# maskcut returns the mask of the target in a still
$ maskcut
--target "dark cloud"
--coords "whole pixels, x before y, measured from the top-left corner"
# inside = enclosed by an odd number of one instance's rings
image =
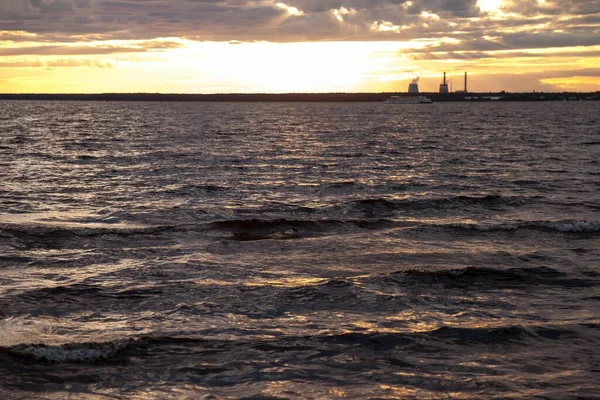
[[[415,1],[409,10],[414,13],[420,13],[423,11],[431,12],[432,11],[441,16],[456,17],[475,17],[480,15],[480,11],[476,4],[477,0],[422,0],[420,1]]]
[[[69,0],[31,0],[31,5],[34,9],[38,9],[43,13],[65,13],[73,11],[75,6],[73,1]]]
[[[10,32],[24,31],[39,34],[34,40],[76,41],[86,36],[99,40],[108,39],[151,39],[159,37],[183,37],[195,40],[242,41],[264,40],[277,42],[319,40],[403,40],[452,37],[462,42],[449,47],[448,51],[470,50],[479,51],[508,48],[520,49],[530,48],[600,44],[600,0],[547,0],[544,4],[534,0],[513,1],[504,9],[517,17],[494,19],[479,9],[475,0],[281,0],[287,6],[296,8],[300,11],[295,15],[283,6],[277,6],[278,0],[0,0],[0,39],[17,35]],[[493,41],[481,39],[485,36],[494,37]]]

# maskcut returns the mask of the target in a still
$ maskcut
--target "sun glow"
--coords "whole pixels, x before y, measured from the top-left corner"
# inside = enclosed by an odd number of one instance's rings
[[[199,76],[209,74],[225,77],[231,82],[247,91],[264,92],[306,92],[329,91],[351,91],[358,86],[369,69],[368,46],[353,52],[351,48],[357,49],[350,43],[322,43],[316,46],[310,43],[292,43],[284,44],[260,42],[258,43],[243,43],[235,46],[235,51],[215,45],[212,60],[183,51],[178,51],[184,62],[200,65]],[[197,44],[199,50],[206,44]],[[203,58],[202,63],[197,57]]]
[[[199,93],[284,92],[345,92],[373,90],[375,83],[377,90],[393,89],[393,76],[386,76],[381,72],[398,69],[398,51],[425,46],[423,42],[355,42],[287,43],[231,41],[227,42],[200,42],[181,39],[176,41],[164,39],[145,44],[135,41],[106,44],[102,47],[84,43],[73,44],[60,49],[59,54],[47,54],[38,46],[15,49],[15,55],[0,61],[0,92],[78,93],[135,92]],[[48,48],[56,50],[55,46],[48,44]],[[105,52],[108,48],[116,53]],[[34,53],[41,50],[43,55]]]
[[[598,90],[598,77],[593,75],[590,65],[600,65],[600,46],[582,46],[530,49],[509,49],[474,52],[470,50],[448,51],[442,46],[461,44],[460,39],[451,36],[440,38],[422,38],[404,41],[334,42],[306,42],[284,43],[231,40],[219,42],[189,40],[175,37],[140,40],[83,41],[63,43],[24,41],[18,42],[0,41],[0,93],[96,93],[116,92],[207,93],[358,92],[405,91],[415,75],[421,76],[420,87],[421,91],[437,91],[443,70],[451,77],[470,71],[472,90],[563,90],[567,89]],[[377,20],[369,27],[377,34],[403,32],[411,28]],[[353,18],[355,10],[341,8],[329,15],[345,26],[344,17]],[[499,38],[484,36],[489,42]],[[506,76],[498,78],[498,70]],[[286,12],[286,18],[295,18]],[[570,70],[568,74],[560,71]]]
[[[503,1],[501,0],[478,0],[477,2],[477,6],[479,7],[482,12],[495,13],[499,13],[501,10],[502,5]]]

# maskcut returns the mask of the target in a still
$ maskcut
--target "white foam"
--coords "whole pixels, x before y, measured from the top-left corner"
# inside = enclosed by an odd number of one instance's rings
[[[506,230],[515,230],[519,228],[519,224],[511,223],[503,223],[499,224],[487,223],[467,223],[453,223],[448,225],[458,228],[474,230],[481,231]]]
[[[545,222],[541,224],[541,226],[562,232],[583,232],[581,233],[590,232],[600,232],[600,222],[573,221],[569,222],[566,222]]]
[[[35,223],[19,224],[10,222],[6,223],[0,223],[0,229],[5,230],[14,231],[26,234],[35,235],[45,235],[60,232],[71,233],[80,236],[89,236],[101,234],[144,234],[156,232],[167,227],[120,223],[85,223],[63,222],[56,222],[50,223],[41,221]]]
[[[0,229],[16,231],[27,234],[40,235],[56,232],[70,232],[80,236],[87,236],[97,234],[123,234],[150,233],[163,227],[159,226],[153,226],[128,222],[124,222],[117,218],[109,216],[101,216],[75,212],[68,213],[52,212],[46,213],[20,213],[16,214],[0,213]]]
[[[12,348],[11,351],[16,354],[34,358],[37,360],[59,363],[78,362],[92,362],[109,358],[119,352],[125,349],[130,342],[124,341],[115,341],[117,342],[97,343],[87,343],[57,346],[33,345],[23,345]]]
[[[17,317],[0,320],[0,346],[16,354],[33,358],[37,360],[52,362],[89,362],[109,358],[126,347],[132,341],[128,340],[119,340],[101,343],[64,343],[64,337],[55,336],[56,327],[48,320],[42,320],[30,317]],[[36,343],[47,343],[45,344],[34,344]]]

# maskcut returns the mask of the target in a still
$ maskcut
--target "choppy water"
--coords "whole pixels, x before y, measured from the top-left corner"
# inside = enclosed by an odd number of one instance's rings
[[[394,105],[372,104],[272,104],[0,102],[0,393],[5,398],[194,398],[313,399],[344,398],[591,398],[599,394],[600,363],[600,103],[550,103]]]

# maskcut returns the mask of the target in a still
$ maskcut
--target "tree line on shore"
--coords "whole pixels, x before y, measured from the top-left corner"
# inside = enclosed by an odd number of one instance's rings
[[[170,101],[193,102],[381,102],[393,95],[400,96],[413,96],[406,93],[295,93],[273,94],[177,94],[147,93],[107,93],[103,94],[0,94],[0,100],[54,100],[77,101]],[[556,101],[570,100],[600,100],[600,92],[586,93],[576,93],[570,92],[554,93],[531,92],[527,93],[451,93],[447,94],[431,93],[420,93],[436,102],[465,101]]]

